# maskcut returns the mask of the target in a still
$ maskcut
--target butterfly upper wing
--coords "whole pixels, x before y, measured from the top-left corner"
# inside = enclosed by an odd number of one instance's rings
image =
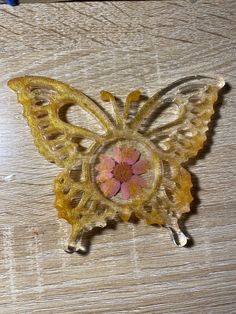
[[[174,159],[181,163],[196,155],[199,150],[201,149],[206,138],[205,134],[208,129],[208,124],[214,112],[213,104],[217,101],[219,90],[224,86],[224,82],[222,78],[217,79],[201,76],[191,76],[178,81],[170,85],[154,95],[142,106],[130,124],[130,127],[139,130],[146,137],[154,142],[163,159]],[[158,124],[158,120],[161,120],[161,115],[166,111],[166,115],[167,119],[169,114],[169,121]],[[172,114],[172,120],[170,117]]]
[[[102,136],[86,128],[81,127],[69,124],[60,117],[60,111],[63,106],[69,105],[77,105],[97,119],[106,132],[113,128],[110,121],[100,108],[91,100],[81,92],[59,81],[39,76],[26,76],[12,79],[8,83],[10,88],[17,92],[18,96],[18,101],[24,106],[24,115],[27,119],[35,140],[36,145],[40,152],[50,161],[54,162],[58,165],[63,167],[78,150],[78,143],[74,139],[88,139],[98,143],[104,140]]]

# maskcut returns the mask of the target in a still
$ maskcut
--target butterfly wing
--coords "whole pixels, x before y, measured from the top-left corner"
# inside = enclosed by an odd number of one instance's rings
[[[45,156],[47,160],[51,161],[64,168],[55,180],[54,190],[56,196],[55,205],[58,210],[58,216],[67,220],[72,226],[72,230],[69,242],[69,246],[74,245],[82,231],[88,230],[95,226],[105,226],[107,220],[114,216],[115,209],[102,206],[97,200],[93,199],[93,187],[89,173],[89,161],[98,147],[103,143],[107,136],[111,135],[114,129],[114,125],[104,112],[90,99],[81,92],[61,82],[46,77],[32,76],[28,76],[11,79],[8,83],[9,87],[13,89],[18,95],[18,100],[23,106],[24,110],[24,114],[32,131],[35,141],[35,143],[41,154]],[[81,112],[87,113],[86,117],[81,114],[80,123],[84,122],[85,127],[74,125],[68,122],[62,114],[64,108],[72,105],[79,106]],[[90,144],[85,149],[80,145],[82,140],[89,141]],[[94,131],[99,123],[102,130],[102,134]],[[92,117],[95,124],[87,127]]]
[[[68,244],[68,249],[71,251],[76,251],[77,241],[82,239],[82,234],[96,227],[105,227],[108,220],[112,220],[117,217],[116,210],[113,206],[107,206],[103,204],[102,199],[95,195],[94,186],[88,181],[88,173],[89,163],[79,161],[71,167],[66,168],[56,177],[55,181],[54,190],[56,198],[55,199],[55,206],[58,210],[58,217],[67,220],[70,225],[71,223],[72,229]]]
[[[216,79],[203,76],[192,76],[180,80],[170,85],[157,93],[146,102],[140,109],[130,124],[130,127],[139,130],[147,138],[154,142],[159,152],[163,159],[171,160],[176,160],[181,163],[196,155],[199,150],[203,147],[203,144],[206,139],[206,132],[208,129],[208,124],[214,112],[213,106],[217,100],[219,91],[224,85],[224,81],[220,78]],[[161,120],[164,115],[163,123]]]
[[[8,86],[16,92],[18,96],[18,101],[24,106],[24,114],[32,131],[35,141],[35,143],[41,154],[45,156],[47,160],[54,162],[59,166],[63,167],[72,159],[75,154],[82,153],[78,148],[78,140],[89,139],[92,145],[103,141],[103,136],[96,133],[85,127],[76,126],[69,123],[61,116],[62,109],[69,105],[75,105],[79,107],[90,115],[94,117],[104,130],[104,134],[108,133],[112,126],[111,122],[101,109],[90,99],[81,92],[63,83],[56,80],[38,76],[26,76],[12,79],[8,82]]]
[[[182,79],[170,85],[154,95],[140,108],[136,115],[130,123],[130,127],[142,133],[142,135],[152,141],[155,145],[161,160],[162,178],[160,186],[150,204],[141,209],[140,216],[145,219],[147,223],[164,225],[170,228],[174,234],[173,239],[178,236],[176,243],[181,246],[186,244],[186,238],[179,229],[177,222],[182,214],[190,211],[190,204],[192,200],[191,191],[192,185],[191,180],[191,176],[188,171],[183,168],[181,164],[197,154],[197,153],[203,146],[208,128],[208,124],[214,112],[213,107],[217,100],[219,91],[225,84],[222,78],[217,79],[200,76],[195,76]]]

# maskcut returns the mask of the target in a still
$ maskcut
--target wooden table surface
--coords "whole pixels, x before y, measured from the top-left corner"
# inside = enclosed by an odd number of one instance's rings
[[[236,0],[194,1],[175,1],[87,2],[32,4],[22,4],[15,8],[0,4],[0,230],[0,313],[213,313],[236,313],[236,170],[236,88]],[[198,73],[205,74],[222,74],[230,87],[225,92],[222,105],[217,109],[209,134],[208,144],[197,160],[191,163],[189,168],[193,175],[194,193],[193,211],[184,224],[193,239],[193,246],[178,249],[170,240],[167,230],[149,226],[142,223],[112,225],[93,236],[89,254],[82,256],[78,254],[66,254],[63,249],[70,227],[58,218],[53,205],[53,179],[60,170],[54,165],[50,164],[38,153],[16,97],[6,85],[8,79],[20,75],[45,75],[70,83],[98,101],[100,89],[106,89],[123,98],[133,89],[140,88],[149,96],[168,83],[184,76]]]

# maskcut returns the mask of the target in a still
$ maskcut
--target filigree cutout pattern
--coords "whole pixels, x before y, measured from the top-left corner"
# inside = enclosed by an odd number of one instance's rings
[[[95,227],[105,227],[108,220],[117,219],[128,221],[132,215],[144,220],[149,224],[157,224],[169,228],[177,245],[184,246],[188,240],[178,227],[178,220],[182,214],[190,211],[191,195],[191,177],[188,171],[183,168],[181,164],[197,154],[202,147],[206,137],[207,126],[214,111],[213,106],[217,99],[219,90],[224,86],[224,79],[201,76],[186,77],[161,90],[138,107],[137,103],[140,99],[140,91],[132,91],[127,97],[122,112],[116,99],[110,92],[102,91],[100,96],[104,102],[111,102],[113,109],[113,119],[107,114],[104,106],[104,110],[81,92],[61,82],[44,77],[27,76],[11,79],[8,83],[9,87],[18,93],[18,101],[24,106],[24,114],[32,131],[36,145],[42,155],[64,169],[55,179],[55,205],[58,210],[58,216],[67,220],[72,226],[72,231],[69,239],[68,250],[72,252],[77,249],[78,240],[82,238],[83,233]],[[62,117],[63,108],[74,104],[98,122],[91,125],[87,122],[88,127],[73,125]],[[94,131],[98,123],[100,132]]]

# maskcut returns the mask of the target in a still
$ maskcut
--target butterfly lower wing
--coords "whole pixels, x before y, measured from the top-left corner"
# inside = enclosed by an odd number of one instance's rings
[[[99,197],[95,197],[91,191],[94,191],[94,187],[91,182],[89,176],[85,174],[88,173],[89,163],[79,162],[74,163],[73,167],[69,167],[65,169],[56,177],[55,181],[54,190],[56,198],[55,199],[55,206],[58,211],[58,217],[67,220],[72,227],[72,229],[68,244],[69,251],[75,251],[78,240],[82,237],[83,233],[88,231],[96,227],[104,227],[107,225],[107,221],[116,218],[117,214],[116,208],[103,204]]]
[[[164,161],[162,165],[163,167],[163,179],[161,185],[152,199],[145,205],[135,210],[136,216],[146,221],[147,224],[164,226],[168,228],[173,242],[178,246],[185,246],[189,240],[181,230],[178,224],[179,218],[184,214],[190,211],[190,204],[192,200],[191,190],[192,186],[190,173],[175,162],[171,163]]]
[[[169,160],[173,159],[177,160],[181,163],[196,155],[199,150],[201,149],[206,138],[205,134],[208,129],[208,124],[214,112],[213,104],[217,101],[219,90],[224,86],[224,82],[222,78],[217,79],[201,76],[194,76],[185,78],[170,85],[159,92],[149,99],[140,109],[131,123],[130,127],[138,130],[155,144],[162,158]],[[166,122],[158,123],[161,121],[161,117],[166,110]]]
[[[166,161],[162,161],[163,174],[163,178],[160,186],[157,190],[153,198],[142,208],[138,210],[138,216],[142,216],[139,218],[145,219],[148,224],[155,224],[169,226],[172,224],[172,217],[180,218],[182,214],[190,211],[190,204],[192,200],[191,190],[192,186],[190,173],[185,169],[174,162],[170,163]]]
[[[104,129],[105,133],[112,129],[112,125],[110,121],[100,108],[91,100],[81,92],[59,81],[44,77],[34,76],[27,76],[12,79],[8,83],[9,87],[18,93],[18,101],[24,106],[24,115],[27,119],[28,123],[31,128],[35,143],[41,154],[45,156],[47,160],[54,162],[58,165],[64,167],[73,156],[78,153],[78,143],[77,139],[89,139],[93,145],[102,141],[103,137],[86,128],[72,125],[61,119],[60,114],[60,109],[69,104],[77,105],[94,117],[95,117]]]

